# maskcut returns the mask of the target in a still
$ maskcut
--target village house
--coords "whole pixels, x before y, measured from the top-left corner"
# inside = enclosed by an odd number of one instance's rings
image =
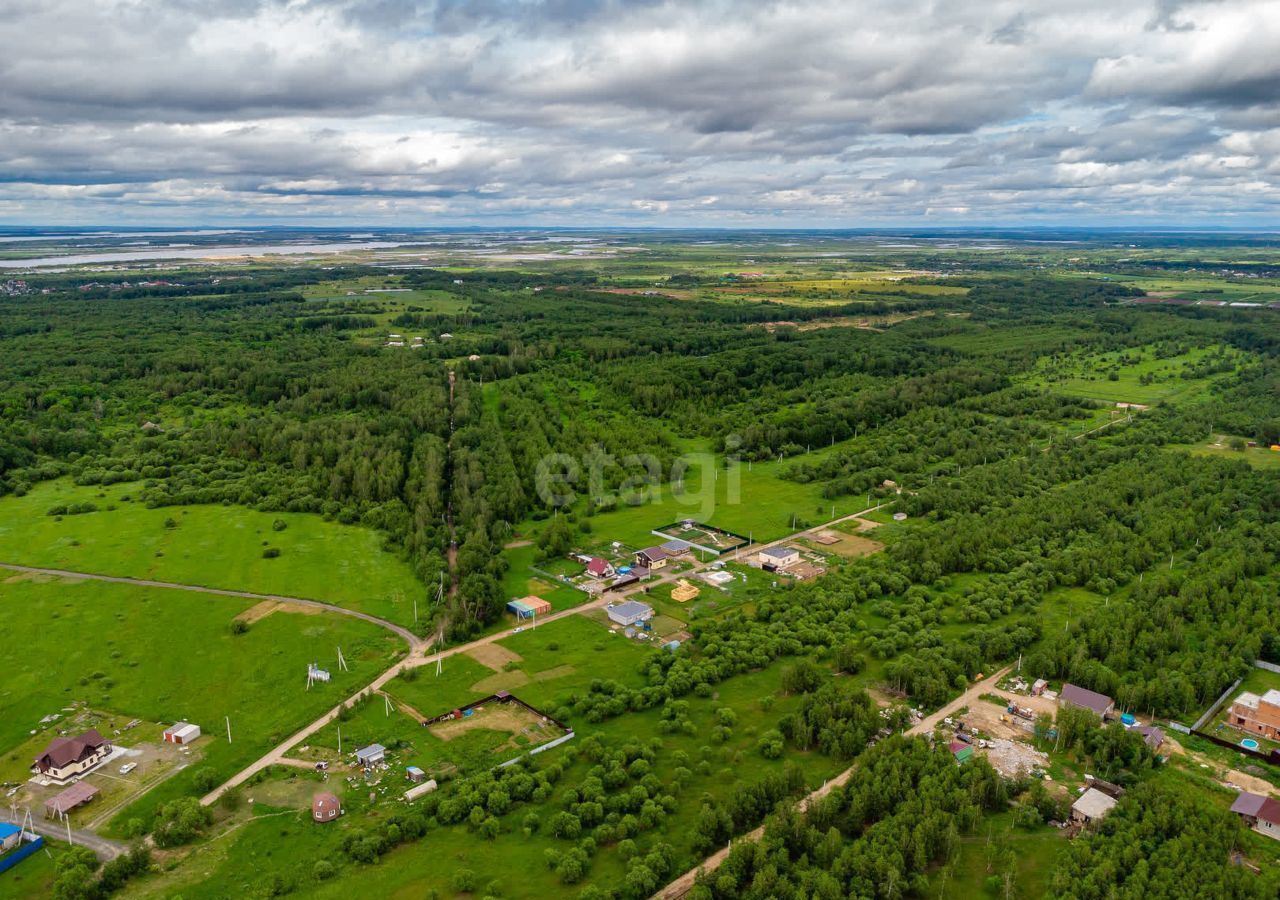
[[[42,775],[55,782],[62,782],[92,770],[112,753],[112,745],[93,728],[77,737],[56,737],[35,760],[31,770],[34,775]]]
[[[1066,682],[1059,694],[1058,701],[1060,705],[1064,704],[1092,711],[1101,718],[1105,718],[1114,711],[1114,703],[1110,697]]]
[[[312,808],[313,821],[320,823],[331,822],[341,814],[341,805],[339,800],[334,794],[327,792],[320,792],[313,797]]]
[[[1250,692],[1243,692],[1232,702],[1227,722],[1233,727],[1245,732],[1272,740],[1280,740],[1280,690],[1271,689],[1261,696]]]
[[[615,568],[607,561],[598,557],[591,557],[586,565],[586,571],[589,576],[596,578],[605,578],[610,577],[615,574]]]
[[[647,568],[652,571],[663,568],[669,563],[669,554],[663,548],[654,546],[643,549],[635,554],[635,565]]]
[[[1247,827],[1274,839],[1280,840],[1280,802],[1273,798],[1248,792],[1242,791],[1231,806],[1231,812],[1236,813]]]
[[[641,602],[629,600],[616,605],[611,605],[606,608],[607,615],[611,621],[624,626],[630,626],[649,620],[654,614],[653,608]]]
[[[780,571],[801,561],[799,551],[791,547],[777,546],[763,549],[758,554],[758,560],[762,568],[766,571]]]

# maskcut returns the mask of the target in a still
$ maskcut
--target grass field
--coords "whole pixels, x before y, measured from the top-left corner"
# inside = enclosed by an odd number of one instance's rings
[[[5,639],[0,644],[0,664],[6,674],[0,685],[0,750],[7,755],[30,739],[41,718],[75,702],[152,722],[193,721],[215,736],[224,734],[224,717],[231,717],[234,744],[220,738],[207,743],[204,761],[153,790],[121,818],[152,808],[156,800],[191,792],[191,772],[207,766],[225,778],[385,669],[402,650],[398,640],[376,626],[342,616],[277,613],[255,622],[245,634],[232,634],[230,623],[250,602],[167,590],[85,581],[10,576],[0,580]],[[330,665],[333,682],[311,693],[305,690],[306,666],[311,660]],[[333,664],[336,646],[341,646],[351,671],[339,672]]]
[[[867,508],[865,496],[845,497],[832,501],[822,497],[822,482],[803,484],[781,478],[781,471],[798,461],[816,461],[828,453],[840,451],[841,444],[781,462],[774,461],[737,464],[728,470],[720,457],[714,457],[714,463],[691,466],[685,477],[682,492],[677,494],[669,483],[655,488],[653,500],[633,506],[623,503],[613,510],[597,512],[591,519],[594,542],[619,541],[630,548],[639,549],[661,541],[650,532],[659,527],[688,518],[754,538],[755,542],[778,539],[801,529]],[[536,534],[540,526],[528,521],[518,529],[526,538]],[[712,460],[709,454],[696,459]]]
[[[46,839],[44,848],[0,876],[0,900],[30,900],[35,897],[51,897],[55,873],[55,861],[60,854],[62,845]]]
[[[1267,447],[1247,447],[1242,450],[1233,450],[1229,444],[1230,436],[1224,435],[1215,435],[1211,438],[1195,444],[1181,445],[1171,445],[1186,449],[1195,455],[1234,460],[1242,460],[1259,469],[1280,469],[1280,451],[1274,451]]]
[[[413,622],[413,597],[425,598],[426,590],[402,560],[382,550],[381,537],[372,530],[330,522],[311,514],[266,513],[235,506],[199,506],[146,508],[140,501],[124,499],[138,494],[138,484],[120,484],[100,488],[80,487],[61,480],[39,484],[25,496],[0,498],[0,561],[11,563],[317,599],[361,610],[408,626]],[[53,506],[88,501],[100,507],[98,512],[58,517],[46,515]],[[263,558],[266,546],[280,549],[278,558]],[[273,530],[277,519],[288,526],[282,531]]]
[[[989,355],[1028,350],[1045,351],[1085,336],[1088,332],[1066,325],[1038,325],[1010,328],[997,328],[989,326],[965,323],[962,330],[946,336],[926,339],[928,343],[977,355]],[[960,330],[960,322],[953,325]]]
[[[947,864],[931,871],[925,896],[941,900],[969,900],[982,897],[1038,898],[1044,896],[1055,859],[1067,842],[1060,830],[1046,826],[1030,830],[1014,828],[1011,812],[984,817],[978,833],[962,836],[958,854]],[[1006,864],[1009,854],[1013,854],[1012,891],[1006,895],[1004,877],[1008,869]],[[992,891],[986,882],[993,876],[1000,880],[998,887]]]
[[[173,871],[153,876],[136,886],[139,897],[169,897],[180,894],[187,900],[263,894],[269,872],[279,871],[299,895],[326,898],[350,897],[354,878],[362,895],[408,900],[428,896],[454,896],[453,873],[470,868],[477,876],[476,896],[492,895],[516,900],[577,895],[579,886],[564,886],[543,862],[546,848],[565,850],[573,844],[551,837],[544,828],[528,838],[520,828],[524,816],[532,811],[545,823],[563,806],[565,792],[582,781],[593,764],[581,756],[572,763],[548,802],[518,805],[500,818],[502,833],[493,841],[486,840],[464,825],[433,830],[419,841],[397,848],[372,867],[348,862],[337,848],[344,833],[395,809],[400,800],[368,802],[366,790],[349,790],[343,800],[349,812],[333,826],[318,827],[296,812],[257,818],[198,848],[192,858]],[[843,767],[828,758],[790,751],[783,760],[766,760],[753,749],[760,733],[797,706],[798,699],[779,694],[782,665],[721,683],[714,698],[689,697],[689,716],[697,731],[694,735],[662,735],[657,731],[658,710],[629,714],[599,724],[575,723],[580,739],[597,732],[614,747],[627,740],[659,737],[662,745],[652,771],[673,792],[678,805],[660,830],[643,833],[635,839],[642,852],[660,841],[674,846],[679,871],[694,864],[701,856],[690,851],[686,837],[693,829],[705,794],[723,801],[743,778],[753,780],[790,762],[801,767],[810,785],[815,787]],[[578,620],[573,616],[542,632],[517,635],[514,644],[534,671],[564,660],[564,652],[548,649],[555,626]],[[615,844],[599,849],[589,865],[592,882],[618,886],[625,875],[625,863]],[[728,741],[717,744],[709,739],[715,709],[726,706],[736,710],[738,720]],[[622,644],[612,644],[597,663],[596,677],[609,677],[629,670]],[[708,766],[682,789],[671,784],[677,751],[689,755],[692,767],[705,760]],[[315,859],[326,858],[339,867],[339,877],[325,883],[312,875]],[[558,747],[542,757],[547,763],[573,755]],[[577,649],[578,654],[597,653],[588,646]],[[266,793],[266,784],[252,790]]]
[[[1059,357],[1043,357],[1025,380],[1030,385],[1047,388],[1062,394],[1099,400],[1149,405],[1165,401],[1189,399],[1204,395],[1214,376],[1184,377],[1191,367],[1202,363],[1215,354],[1224,353],[1234,367],[1245,363],[1250,356],[1233,349],[1202,347],[1162,358],[1158,357],[1153,345],[1121,351],[1098,353],[1077,353]]]

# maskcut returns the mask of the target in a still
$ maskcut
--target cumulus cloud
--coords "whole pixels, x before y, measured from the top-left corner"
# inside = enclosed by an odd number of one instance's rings
[[[428,225],[470,222],[859,225],[883,222],[1054,219],[1204,221],[1243,212],[1264,223],[1275,213],[1280,152],[1280,0],[1155,0],[1118,7],[1110,0],[997,0],[984,4],[941,4],[920,0],[224,0],[7,0],[0,38],[0,216],[10,221],[193,221],[301,218]]]

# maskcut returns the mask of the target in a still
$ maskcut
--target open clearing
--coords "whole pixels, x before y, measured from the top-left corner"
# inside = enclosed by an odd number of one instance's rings
[[[402,644],[379,627],[340,615],[295,616],[281,613],[256,621],[244,634],[233,634],[230,622],[253,603],[178,591],[87,581],[0,583],[0,610],[6,638],[0,643],[0,663],[6,674],[0,689],[0,751],[8,755],[33,739],[32,728],[51,738],[57,725],[40,726],[40,719],[76,702],[156,724],[185,720],[200,724],[209,738],[202,763],[165,782],[120,816],[144,815],[158,802],[191,791],[191,771],[207,766],[224,777],[257,757],[287,733],[315,717],[382,670],[401,652]],[[308,692],[305,688],[306,665],[315,660],[331,669],[333,682]],[[341,673],[333,663],[336,646],[341,646],[351,671]],[[225,717],[231,717],[234,744],[225,743]]]
[[[518,654],[496,643],[480,645],[467,651],[467,655],[484,665],[496,671],[502,671],[508,663],[518,662],[522,659]]]
[[[405,625],[413,623],[413,598],[426,593],[405,562],[382,550],[382,538],[372,530],[325,521],[319,515],[260,512],[241,507],[219,505],[148,508],[136,499],[140,484],[123,484],[87,489],[62,480],[39,484],[25,496],[0,498],[0,561],[29,565],[316,599],[342,605]],[[100,511],[76,515],[51,516],[46,513],[57,506],[93,502]],[[276,559],[262,557],[266,546],[281,550]],[[278,531],[273,527],[277,519],[287,527]]]

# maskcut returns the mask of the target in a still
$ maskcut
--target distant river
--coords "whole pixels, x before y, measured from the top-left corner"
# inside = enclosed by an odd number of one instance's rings
[[[17,269],[153,260],[182,259],[219,259],[273,255],[300,255],[333,254],[356,250],[381,249],[416,245],[424,242],[412,241],[366,241],[339,243],[304,243],[290,244],[167,248],[93,253],[87,254],[0,260],[0,268]]]

